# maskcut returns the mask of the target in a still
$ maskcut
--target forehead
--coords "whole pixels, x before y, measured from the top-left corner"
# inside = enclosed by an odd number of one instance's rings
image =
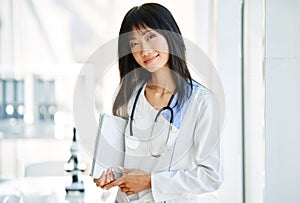
[[[131,32],[129,34],[129,39],[141,37],[145,35],[150,32],[153,32],[158,33],[156,32],[151,28],[146,26],[145,27],[141,27],[139,28],[133,27]]]

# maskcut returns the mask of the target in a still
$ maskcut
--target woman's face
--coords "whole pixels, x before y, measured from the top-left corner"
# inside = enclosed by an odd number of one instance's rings
[[[169,62],[169,49],[168,44],[165,37],[154,30],[150,28],[146,27],[147,28],[138,29],[134,28],[129,37],[129,43],[133,57],[139,65],[147,70],[152,73],[158,70],[163,67],[169,67],[168,60]]]

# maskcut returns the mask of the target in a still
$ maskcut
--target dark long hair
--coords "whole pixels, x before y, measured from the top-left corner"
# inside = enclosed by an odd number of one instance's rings
[[[117,112],[120,107],[125,104],[127,105],[131,95],[134,89],[137,85],[142,84],[151,78],[151,74],[147,71],[139,66],[131,53],[131,50],[129,44],[128,34],[135,28],[139,29],[148,27],[155,30],[165,37],[170,50],[168,63],[172,73],[172,77],[176,85],[176,89],[174,93],[176,92],[178,96],[178,100],[177,104],[180,105],[191,95],[192,85],[192,81],[186,62],[186,48],[179,28],[174,18],[169,10],[160,4],[154,3],[147,3],[140,6],[134,7],[128,11],[123,20],[119,33],[118,45],[119,67],[120,78],[121,78],[119,90],[113,105],[113,114],[118,114]],[[190,80],[190,85],[187,92],[186,84]],[[130,74],[130,77],[124,77]]]

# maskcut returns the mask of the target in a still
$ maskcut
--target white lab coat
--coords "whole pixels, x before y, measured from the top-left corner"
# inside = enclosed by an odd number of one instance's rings
[[[151,173],[151,189],[129,196],[119,191],[116,199],[121,203],[126,202],[149,202],[188,203],[196,202],[207,203],[217,203],[215,192],[219,187],[223,180],[223,170],[221,157],[220,142],[219,122],[217,121],[218,115],[217,109],[213,107],[213,95],[201,85],[193,94],[189,106],[179,129],[173,126],[171,132],[168,142],[165,146],[168,135],[168,121],[161,116],[158,123],[152,132],[154,118],[158,111],[149,104],[144,95],[144,88],[139,97],[135,112],[133,128],[133,136],[129,136],[129,125],[127,126],[125,139],[126,147],[126,152],[124,166],[126,168],[131,168],[140,169]],[[125,114],[130,115],[133,104],[136,95],[136,91],[132,97],[127,108]],[[159,158],[152,157],[149,151],[162,154]]]

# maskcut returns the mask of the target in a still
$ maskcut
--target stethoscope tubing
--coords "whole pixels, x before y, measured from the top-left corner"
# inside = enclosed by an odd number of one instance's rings
[[[172,107],[170,107],[171,104],[174,97],[174,94],[172,94],[172,95],[167,105],[167,106],[164,107],[160,109],[155,118],[154,122],[157,122],[157,120],[161,113],[165,110],[169,110],[171,114],[169,121],[169,122],[172,126],[174,119],[174,115]],[[135,111],[138,100],[139,97],[143,88],[142,86],[138,91],[136,96],[134,102],[131,113],[130,118],[130,136],[133,136],[133,130],[132,126],[133,124]]]
[[[158,118],[164,110],[169,110],[171,114],[170,117],[169,122],[168,137],[167,137],[165,145],[167,145],[170,135],[170,134],[174,119],[174,115],[172,107],[170,107],[171,104],[174,97],[174,95],[173,93],[167,105],[159,110],[155,117],[153,126],[157,121]],[[141,87],[138,91],[136,96],[134,102],[132,110],[130,117],[130,136],[134,137],[133,136],[133,124],[135,111],[138,100],[139,97],[142,91],[143,87]],[[160,154],[155,154],[150,150],[152,147],[152,143],[150,143],[150,146],[149,151],[152,157],[158,158],[162,155]],[[153,132],[153,127],[151,131],[151,137]],[[162,153],[166,150],[164,149]]]

